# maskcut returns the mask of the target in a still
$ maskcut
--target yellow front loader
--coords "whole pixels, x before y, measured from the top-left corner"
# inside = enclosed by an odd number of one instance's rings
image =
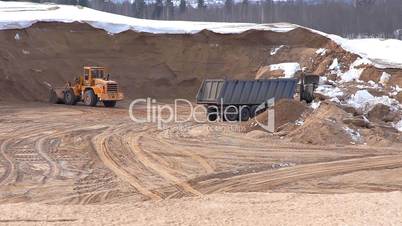
[[[54,88],[50,86],[49,98],[49,102],[56,104],[57,103],[63,103],[69,105],[74,105],[78,102],[82,101],[85,105],[90,106],[96,106],[98,102],[103,102],[105,107],[114,107],[117,101],[123,100],[124,94],[120,90],[118,83],[115,81],[110,80],[110,75],[106,73],[105,67],[84,66],[83,75],[77,77],[73,83],[69,82],[62,88]]]

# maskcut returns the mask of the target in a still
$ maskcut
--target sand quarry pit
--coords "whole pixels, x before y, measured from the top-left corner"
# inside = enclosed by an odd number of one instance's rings
[[[96,224],[113,222],[117,224],[207,224],[252,222],[269,217],[272,224],[279,223],[299,224],[297,218],[285,218],[272,209],[298,217],[312,223],[339,222],[342,218],[358,224],[367,222],[371,218],[380,223],[401,223],[400,218],[390,213],[383,215],[376,208],[399,208],[400,192],[371,195],[372,193],[400,191],[402,187],[402,155],[400,147],[372,147],[367,145],[337,144],[330,145],[304,144],[283,139],[279,136],[267,135],[257,139],[235,131],[220,129],[229,126],[225,122],[206,124],[191,122],[184,124],[168,124],[165,129],[159,130],[154,123],[139,124],[130,121],[125,104],[115,109],[96,107],[53,105],[42,103],[9,104],[2,102],[1,115],[1,127],[0,208],[6,210],[0,217],[1,223]],[[240,217],[238,212],[246,209],[253,212]],[[316,217],[330,209],[331,217]],[[140,107],[136,111],[145,115],[145,110]],[[360,215],[361,207],[368,213]]]
[[[190,224],[194,225],[217,224],[324,224],[402,224],[400,200],[402,165],[401,133],[389,125],[399,118],[398,114],[390,121],[377,115],[388,111],[381,108],[366,112],[353,112],[323,96],[316,108],[296,100],[281,101],[275,110],[278,129],[273,133],[268,133],[247,123],[233,125],[227,122],[201,123],[191,120],[185,123],[166,123],[161,130],[155,123],[137,123],[130,120],[128,112],[129,100],[139,97],[157,97],[167,104],[171,104],[174,98],[187,97],[192,101],[202,80],[206,78],[219,78],[254,79],[257,71],[263,66],[284,62],[299,62],[301,67],[331,77],[330,65],[335,56],[343,65],[337,69],[344,70],[358,57],[343,50],[329,39],[301,28],[286,32],[254,31],[226,35],[205,31],[192,35],[158,35],[128,31],[113,36],[82,23],[37,23],[26,29],[0,31],[0,210],[0,223],[11,224]],[[108,66],[128,98],[113,109],[98,107],[51,105],[45,102],[47,93],[43,80],[59,86],[79,74],[84,63]],[[394,73],[389,83],[400,84],[398,69],[380,69],[384,72]],[[146,106],[138,106],[133,109],[138,117],[146,117]],[[179,105],[179,117],[185,117],[190,108]],[[316,53],[321,48],[329,49],[326,57]],[[366,116],[373,120],[370,125],[361,124]],[[350,98],[351,94],[346,92],[336,98]],[[271,51],[282,46],[275,55]],[[14,39],[18,32],[20,40]]]

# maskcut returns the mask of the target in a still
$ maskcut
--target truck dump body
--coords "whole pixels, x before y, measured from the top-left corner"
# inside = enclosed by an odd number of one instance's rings
[[[198,92],[196,99],[198,104],[212,104],[235,105],[258,105],[274,97],[276,100],[284,98],[290,99],[294,96],[297,84],[297,79],[277,79],[255,80],[230,80],[208,79],[203,82]]]

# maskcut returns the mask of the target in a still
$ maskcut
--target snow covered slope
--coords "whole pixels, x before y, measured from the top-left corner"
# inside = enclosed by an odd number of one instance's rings
[[[222,23],[200,22],[176,21],[172,21],[150,20],[140,19],[103,12],[78,6],[47,4],[41,4],[22,2],[4,2],[0,1],[0,29],[13,29],[26,28],[39,21],[53,22],[63,22],[67,23],[76,22],[80,22],[87,23],[93,27],[103,29],[110,33],[119,33],[128,30],[132,30],[141,32],[158,33],[196,33],[205,29],[218,33],[240,33],[251,29],[262,30],[270,30],[278,32],[286,32],[298,27],[288,23],[270,25],[245,23]]]
[[[347,40],[343,39],[340,43],[343,48],[359,55],[364,58],[371,60],[375,66],[382,68],[402,68],[402,40],[390,39],[386,40],[382,39],[361,39]]]
[[[129,30],[141,32],[178,34],[187,33],[196,33],[204,29],[219,33],[240,33],[249,30],[268,30],[276,32],[288,32],[300,26],[287,23],[264,24],[242,23],[191,22],[187,21],[166,21],[139,19],[108,13],[78,6],[74,6],[50,4],[40,4],[24,2],[4,2],[0,1],[0,30],[9,29],[19,29],[26,28],[39,21],[52,22],[62,22],[67,23],[76,22],[87,23],[96,28],[102,29],[112,34],[118,33]],[[320,34],[333,40],[340,45],[346,50],[357,54],[364,58],[368,59],[376,66],[380,68],[402,68],[402,41],[396,40],[364,39],[359,39],[351,40],[317,31],[310,29],[312,31]]]

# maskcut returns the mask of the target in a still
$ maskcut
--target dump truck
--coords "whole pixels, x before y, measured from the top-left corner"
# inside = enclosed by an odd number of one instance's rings
[[[73,83],[69,82],[63,87],[56,88],[47,83],[49,87],[49,102],[55,104],[59,104],[74,105],[78,102],[82,102],[88,106],[96,106],[98,102],[103,102],[105,107],[114,107],[117,101],[123,100],[124,94],[120,90],[118,83],[110,79],[110,74],[106,74],[106,70],[104,67],[86,66],[83,69],[83,75],[76,77]]]
[[[276,102],[281,99],[291,99],[294,97],[299,80],[295,78],[280,78],[278,79],[244,80],[236,80],[210,79],[204,80],[199,89],[196,98],[197,104],[205,105],[207,109],[207,116],[210,121],[214,121],[220,118],[229,121],[246,121],[251,118],[264,111],[269,105],[268,101],[273,98]],[[311,85],[303,76],[300,86],[300,92],[301,100],[305,100],[307,102],[311,102],[313,98],[314,85]]]

